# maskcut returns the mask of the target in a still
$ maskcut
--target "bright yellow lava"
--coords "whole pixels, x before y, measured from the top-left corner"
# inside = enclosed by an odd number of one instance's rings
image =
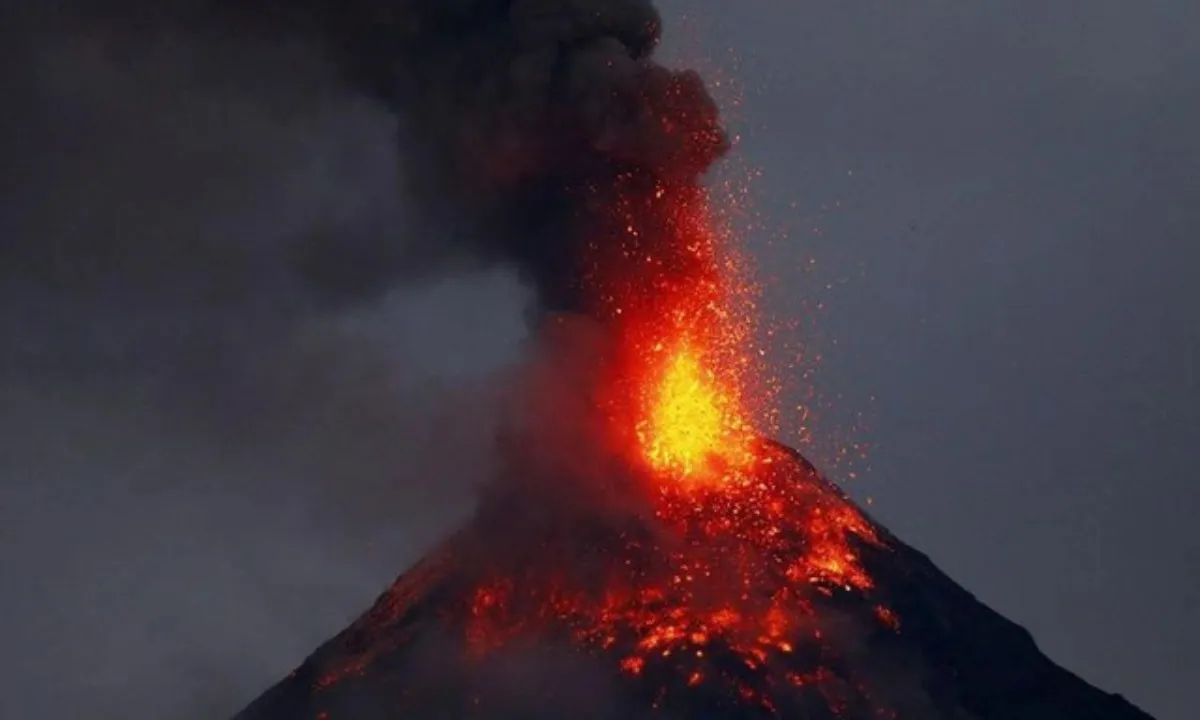
[[[718,464],[723,468],[750,461],[747,427],[736,401],[736,393],[723,387],[716,373],[706,367],[700,354],[687,344],[683,344],[667,359],[661,378],[652,391],[647,416],[639,426],[638,434],[646,458],[655,469],[691,478],[709,476]]]

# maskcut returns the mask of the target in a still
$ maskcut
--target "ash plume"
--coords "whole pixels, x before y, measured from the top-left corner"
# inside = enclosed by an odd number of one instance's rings
[[[650,3],[422,2],[69,0],[14,8],[0,24],[3,173],[0,177],[0,423],[4,432],[3,564],[35,580],[0,599],[5,634],[23,658],[0,707],[4,716],[190,717],[228,709],[361,603],[420,545],[470,506],[463,497],[491,475],[493,401],[468,383],[431,383],[414,355],[430,351],[436,366],[472,353],[437,339],[437,322],[418,324],[397,350],[378,338],[409,313],[439,317],[446,303],[412,300],[401,287],[469,256],[515,266],[535,286],[542,307],[596,313],[580,287],[614,225],[610,192],[617,180],[647,196],[663,184],[686,192],[727,146],[713,106],[695,74],[670,72],[652,60],[660,25]],[[474,307],[513,303],[512,293],[484,291]],[[675,247],[661,247],[662,260],[689,269]],[[409,479],[427,477],[442,484],[433,490]],[[303,609],[278,612],[280,598]]]
[[[0,490],[0,632],[3,636],[0,718],[212,718],[231,711],[301,652],[365,604],[412,556],[470,511],[474,489],[491,471],[495,405],[481,376],[516,353],[524,298],[511,276],[463,272],[419,217],[398,181],[401,154],[392,114],[341,80],[320,44],[304,31],[270,34],[227,22],[208,0],[69,0],[51,3],[5,2],[0,10]]]
[[[612,219],[613,188],[620,183],[628,194],[646,197],[665,188],[689,190],[729,146],[716,107],[696,72],[668,70],[653,59],[662,24],[650,0],[326,0],[313,0],[305,16],[264,3],[254,15],[268,27],[317,27],[337,67],[352,85],[383,102],[400,119],[409,184],[427,213],[456,228],[457,235],[486,257],[515,265],[536,287],[544,308],[595,313],[580,284],[593,268],[592,260],[625,229]],[[659,262],[677,272],[688,272],[684,250],[656,240],[664,235],[651,227],[629,251],[634,255],[654,254]],[[671,219],[661,214],[648,222],[666,225]]]

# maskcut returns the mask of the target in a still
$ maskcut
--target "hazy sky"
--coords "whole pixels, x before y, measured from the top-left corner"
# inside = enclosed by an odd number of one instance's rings
[[[486,473],[492,402],[473,378],[510,358],[519,336],[521,292],[504,274],[471,274],[401,289],[365,307],[331,313],[296,286],[286,270],[313,236],[422,245],[421,231],[406,224],[387,117],[345,96],[299,50],[226,47],[175,37],[117,43],[109,30],[54,28],[0,39],[6,101],[0,116],[0,492],[0,635],[0,717],[212,718],[243,703],[356,613],[467,507],[471,485]],[[1059,2],[676,0],[662,4],[672,28],[686,11],[691,20],[671,43],[676,54],[734,66],[745,99],[736,115],[740,157],[763,172],[754,200],[771,230],[747,237],[755,257],[771,274],[769,313],[813,326],[808,348],[821,354],[816,460],[837,472],[826,448],[831,437],[871,442],[871,472],[850,485],[880,519],[994,608],[1029,628],[1051,657],[1105,689],[1123,693],[1163,720],[1185,720],[1200,701],[1193,679],[1200,676],[1200,508],[1199,287],[1188,282],[1200,260],[1200,6],[1183,0]]]
[[[824,358],[817,383],[839,414],[866,410],[873,471],[850,488],[874,499],[873,513],[986,602],[1031,630],[1047,654],[1107,690],[1122,692],[1164,720],[1191,718],[1200,702],[1193,679],[1200,676],[1200,386],[1200,283],[1200,34],[1200,6],[1183,0],[991,3],[948,1],[747,0],[716,21],[727,2],[663,2],[670,15],[690,13],[709,47],[731,47],[745,91],[742,152],[765,173],[756,192],[767,222],[790,230],[790,239],[756,238],[761,262],[783,278],[770,309],[785,316],[812,302],[820,284],[792,271],[806,254],[817,260],[826,310],[817,315]]]

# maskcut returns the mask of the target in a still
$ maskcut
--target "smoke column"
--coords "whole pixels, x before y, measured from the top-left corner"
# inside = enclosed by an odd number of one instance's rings
[[[660,15],[649,1],[487,0],[312,2],[302,11],[263,3],[250,10],[259,28],[313,29],[348,83],[387,106],[398,120],[408,191],[426,221],[448,233],[450,245],[470,247],[477,256],[514,267],[534,287],[540,309],[586,316],[603,327],[608,343],[593,388],[621,452],[636,444],[659,465],[695,466],[713,447],[735,445],[749,424],[743,403],[753,322],[740,277],[729,283],[732,264],[713,223],[703,177],[730,146],[715,104],[698,73],[668,69],[653,58],[661,33]],[[703,431],[693,428],[696,417],[706,419]]]
[[[412,190],[425,209],[486,257],[515,265],[536,286],[543,308],[603,315],[605,281],[643,278],[645,259],[651,256],[657,273],[678,277],[697,272],[685,248],[665,240],[669,203],[650,203],[657,194],[694,194],[699,179],[728,146],[715,106],[697,73],[668,70],[652,57],[660,36],[660,17],[648,0],[353,0],[310,4],[309,21],[315,21],[337,66],[352,84],[391,107],[401,123]],[[639,205],[640,232],[632,244],[613,211],[621,201]],[[267,11],[258,19],[280,27],[281,18]]]
[[[403,163],[392,113],[347,85],[303,29],[267,35],[214,14],[211,0],[67,0],[53,3],[4,2],[0,14],[0,377],[0,637],[0,717],[156,720],[225,717],[360,610],[409,562],[470,510],[474,489],[492,470],[493,382],[483,374],[520,350],[522,291],[506,273],[428,279],[451,247],[420,222],[396,176]]]
[[[430,384],[376,339],[347,339],[346,327],[389,327],[396,316],[373,301],[454,251],[513,266],[534,286],[540,306],[612,321],[625,288],[653,288],[661,298],[712,269],[668,239],[681,207],[700,200],[699,178],[727,147],[714,107],[695,74],[670,72],[651,59],[661,29],[652,5],[642,2],[341,2],[81,0],[23,8],[0,24],[6,98],[0,213],[4,439],[4,565],[30,580],[4,598],[5,635],[21,660],[0,715],[63,717],[89,709],[103,717],[184,717],[216,674],[232,695],[251,692],[370,597],[404,563],[385,545],[363,569],[359,529],[397,529],[431,508],[454,516],[461,500],[433,498],[407,478],[435,477],[463,491],[488,474],[490,447],[478,393],[452,404],[436,391],[414,402],[408,387]],[[342,574],[364,595],[301,607],[294,622],[277,604],[305,583],[330,584]],[[224,656],[231,636],[244,642],[236,662]],[[466,440],[435,428],[471,426]]]

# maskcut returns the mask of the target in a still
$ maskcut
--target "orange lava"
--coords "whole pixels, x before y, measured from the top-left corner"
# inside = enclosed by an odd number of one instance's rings
[[[648,191],[633,183],[617,185],[617,217],[612,226],[626,239],[614,254],[611,243],[598,243],[592,278],[598,309],[614,332],[617,356],[607,388],[601,388],[614,438],[622,439],[636,461],[644,462],[653,474],[676,481],[721,481],[731,470],[748,467],[753,461],[752,445],[756,435],[745,398],[747,377],[754,369],[751,359],[753,286],[741,271],[741,264],[711,214],[707,193],[698,187],[660,182]]]
[[[697,101],[693,76],[679,76],[651,89],[637,115],[615,121],[660,122],[663,142],[631,157],[613,157],[567,189],[576,226],[563,228],[569,239],[587,245],[581,258],[571,243],[573,307],[599,322],[606,334],[601,374],[587,396],[602,420],[598,440],[629,472],[614,481],[617,508],[571,508],[572,515],[557,525],[553,499],[533,496],[528,517],[512,521],[529,507],[501,505],[499,534],[475,539],[431,603],[453,627],[462,629],[470,659],[484,658],[516,643],[565,640],[578,650],[600,657],[634,684],[648,685],[655,708],[671,693],[711,693],[775,713],[790,707],[780,688],[802,694],[815,687],[837,715],[846,704],[844,682],[828,662],[824,608],[864,608],[868,623],[898,631],[899,619],[873,595],[874,583],[859,554],[866,547],[884,545],[867,518],[800,458],[767,441],[772,393],[756,342],[757,289],[734,247],[728,212],[714,212],[713,196],[700,180],[726,143],[715,109]],[[367,646],[371,628],[408,617],[412,596],[428,589],[416,581],[398,589],[351,633],[348,647]],[[380,651],[359,650],[320,682],[331,685],[362,670]],[[526,518],[553,517],[530,531]]]
[[[666,362],[657,385],[648,391],[650,406],[645,418],[638,424],[638,435],[645,458],[655,470],[672,472],[684,478],[700,476],[715,458],[742,464],[750,457],[746,451],[746,429],[735,407],[735,399],[724,392],[713,371],[703,365],[703,354],[685,342],[673,351],[665,352]]]
[[[748,375],[757,371],[756,353],[749,345],[753,323],[753,286],[738,271],[741,265],[712,219],[704,192],[660,185],[651,192],[614,203],[624,211],[617,223],[628,241],[615,263],[611,256],[597,263],[596,288],[616,332],[617,358],[600,394],[610,433],[644,480],[640,488],[653,515],[646,531],[621,531],[603,550],[605,561],[585,574],[571,571],[572,558],[498,574],[478,587],[469,604],[468,640],[475,655],[484,655],[534,628],[557,627],[581,646],[619,654],[619,669],[636,678],[666,663],[687,687],[723,681],[744,701],[772,706],[768,694],[709,662],[716,649],[737,658],[744,671],[764,673],[771,664],[805,646],[820,646],[821,628],[814,606],[838,593],[869,591],[873,585],[851,538],[879,545],[871,524],[850,503],[797,459],[758,438],[746,393]],[[666,258],[643,250],[644,226],[672,234],[645,246],[675,254]],[[779,678],[820,677],[820,665]],[[893,617],[879,612],[879,622],[891,624]]]
[[[861,565],[852,537],[869,544],[881,544],[868,521],[828,485],[783,451],[762,444],[746,448],[752,458],[747,466],[721,474],[720,482],[676,483],[669,474],[658,474],[652,492],[657,533],[622,532],[593,576],[585,578],[560,561],[498,574],[478,587],[469,604],[468,640],[475,657],[481,657],[528,633],[556,627],[579,646],[599,652],[616,652],[619,669],[632,677],[643,677],[652,667],[684,680],[687,688],[706,683],[725,683],[745,701],[770,706],[770,692],[747,684],[738,671],[770,675],[772,667],[789,667],[788,658],[798,651],[823,647],[819,604],[838,593],[869,593],[874,583]],[[805,666],[805,673],[778,672],[779,679],[820,676],[821,665]],[[884,608],[871,606],[879,624],[892,628],[896,617]],[[742,670],[712,664],[713,658],[736,658]]]
[[[637,496],[635,512],[596,510],[597,518],[571,518],[566,533],[510,541],[518,549],[507,555],[508,538],[482,538],[489,545],[465,550],[468,559],[496,551],[467,572],[458,600],[447,607],[447,621],[462,628],[469,659],[480,660],[519,642],[566,640],[581,651],[602,657],[632,682],[648,686],[655,708],[673,693],[711,693],[779,715],[788,705],[779,688],[817,695],[838,715],[846,682],[829,669],[822,608],[850,594],[862,597],[868,623],[898,632],[899,620],[872,595],[874,584],[859,555],[863,546],[884,546],[870,522],[803,459],[761,438],[746,391],[758,368],[749,340],[753,326],[753,284],[746,282],[709,213],[705,197],[691,189],[656,187],[652,192],[616,203],[631,213],[618,219],[630,243],[617,258],[597,263],[594,288],[615,332],[616,352],[595,396],[610,440],[623,453],[636,481],[623,491]],[[413,603],[451,563],[432,562],[414,569],[350,634],[350,646],[370,646],[366,636],[406,616]],[[385,648],[352,653],[317,683],[323,689],[359,673]],[[673,235],[646,246],[675,253],[667,258],[639,251],[642,223]],[[407,630],[395,642],[409,642]],[[593,522],[581,531],[576,521]]]

